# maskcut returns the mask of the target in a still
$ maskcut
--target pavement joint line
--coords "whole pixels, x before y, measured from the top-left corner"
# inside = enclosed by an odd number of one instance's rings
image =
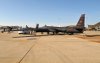
[[[21,63],[26,56],[36,44],[40,38],[37,40],[36,40],[35,44],[33,44],[25,54],[19,61],[18,63]]]

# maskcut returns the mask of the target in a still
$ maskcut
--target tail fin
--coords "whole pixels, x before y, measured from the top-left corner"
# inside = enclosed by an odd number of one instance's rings
[[[26,28],[30,28],[27,26],[26,24]]]
[[[39,24],[36,24],[36,29],[40,28],[39,27]]]
[[[85,22],[85,14],[82,14],[76,26],[78,28],[82,28],[86,25],[84,24]]]

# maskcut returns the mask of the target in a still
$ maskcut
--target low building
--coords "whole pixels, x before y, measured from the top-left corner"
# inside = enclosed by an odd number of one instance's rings
[[[93,25],[88,25],[88,30],[92,31],[95,30],[95,26]]]
[[[88,25],[88,30],[100,31],[100,22],[97,23],[93,25]]]
[[[99,21],[96,25],[95,23],[95,29],[98,31],[100,31],[100,22]]]

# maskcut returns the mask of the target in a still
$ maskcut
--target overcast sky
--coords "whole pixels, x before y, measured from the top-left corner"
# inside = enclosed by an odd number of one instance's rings
[[[81,14],[85,13],[86,15],[86,25],[90,24],[94,24],[95,23],[100,22],[100,0],[0,0],[0,25],[19,25],[26,26],[24,25],[35,26],[38,22],[41,26],[46,24],[49,25],[63,26],[72,25],[76,25],[77,21],[78,21]]]

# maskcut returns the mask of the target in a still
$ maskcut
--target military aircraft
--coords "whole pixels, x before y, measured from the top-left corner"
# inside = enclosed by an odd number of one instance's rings
[[[22,27],[18,30],[18,34],[32,34],[32,33],[34,29],[35,28],[28,27],[27,24],[25,28],[22,28]]]
[[[85,21],[85,14],[82,14],[76,26],[70,26],[62,27],[48,26],[39,27],[39,24],[37,24],[35,29],[33,30],[36,32],[42,32],[40,33],[47,32],[49,35],[49,32],[52,32],[54,34],[58,34],[59,32],[66,33],[71,35],[75,33],[83,33],[84,29],[85,29],[84,25]]]
[[[1,26],[0,29],[2,33],[4,32],[8,32],[8,33],[12,31],[17,31],[19,28],[19,26]]]
[[[45,25],[46,26],[40,27],[39,28],[39,24],[37,24],[35,29],[33,30],[36,32],[41,32],[43,35],[43,32],[46,32],[48,35],[51,31],[54,35],[55,31],[55,27],[51,26],[50,27]]]

